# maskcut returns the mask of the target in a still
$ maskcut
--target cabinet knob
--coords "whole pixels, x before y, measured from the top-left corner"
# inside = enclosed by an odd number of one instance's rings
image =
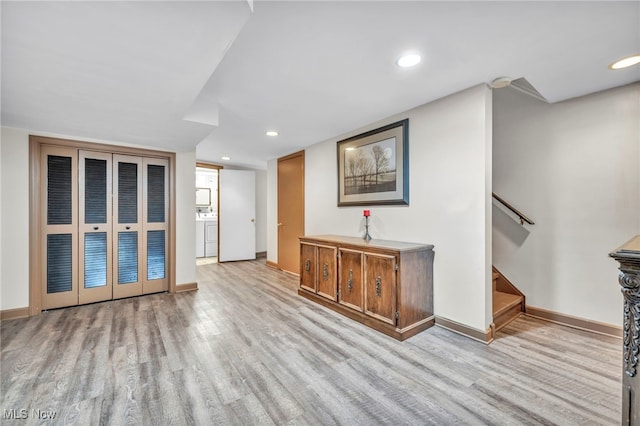
[[[310,272],[310,260],[307,259],[305,262],[305,270],[306,272]]]
[[[376,284],[376,294],[379,298],[381,295],[381,278],[379,275],[376,279],[375,286]]]

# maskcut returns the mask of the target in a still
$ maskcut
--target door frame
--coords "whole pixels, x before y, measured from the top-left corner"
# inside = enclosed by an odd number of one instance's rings
[[[204,162],[196,161],[196,168],[203,168],[220,171],[225,167],[223,166]],[[218,255],[217,256],[219,260],[220,246],[220,218],[218,214],[217,227],[217,251]],[[220,196],[219,177],[218,173],[217,186],[217,205],[218,213],[220,210]],[[198,258],[196,257],[194,261]]]
[[[29,280],[29,316],[39,315],[42,310],[42,287],[43,269],[39,254],[43,243],[41,233],[40,210],[42,206],[39,189],[42,173],[40,166],[41,148],[45,146],[63,147],[90,151],[109,152],[113,154],[122,154],[165,159],[169,161],[169,241],[167,255],[167,273],[169,280],[169,292],[173,294],[176,290],[176,226],[175,222],[176,212],[176,154],[171,152],[153,150],[75,140],[29,135]]]

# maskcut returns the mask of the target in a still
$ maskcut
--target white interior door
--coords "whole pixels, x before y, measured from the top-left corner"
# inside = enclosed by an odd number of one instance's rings
[[[255,171],[248,171],[221,169],[219,175],[219,195],[220,199],[218,219],[219,229],[219,262],[255,259],[256,254],[255,221]]]

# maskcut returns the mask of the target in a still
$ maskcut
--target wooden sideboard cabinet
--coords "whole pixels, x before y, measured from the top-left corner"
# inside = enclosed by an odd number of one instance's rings
[[[365,240],[360,238],[330,235],[300,237],[300,261],[301,267],[299,295],[318,303],[397,339],[404,340],[433,325],[435,321],[433,313],[433,245],[377,240]]]

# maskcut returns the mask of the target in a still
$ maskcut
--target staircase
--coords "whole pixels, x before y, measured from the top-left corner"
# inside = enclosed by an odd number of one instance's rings
[[[521,316],[525,311],[525,296],[494,267],[493,270],[493,316],[494,330],[498,331],[515,319]]]

